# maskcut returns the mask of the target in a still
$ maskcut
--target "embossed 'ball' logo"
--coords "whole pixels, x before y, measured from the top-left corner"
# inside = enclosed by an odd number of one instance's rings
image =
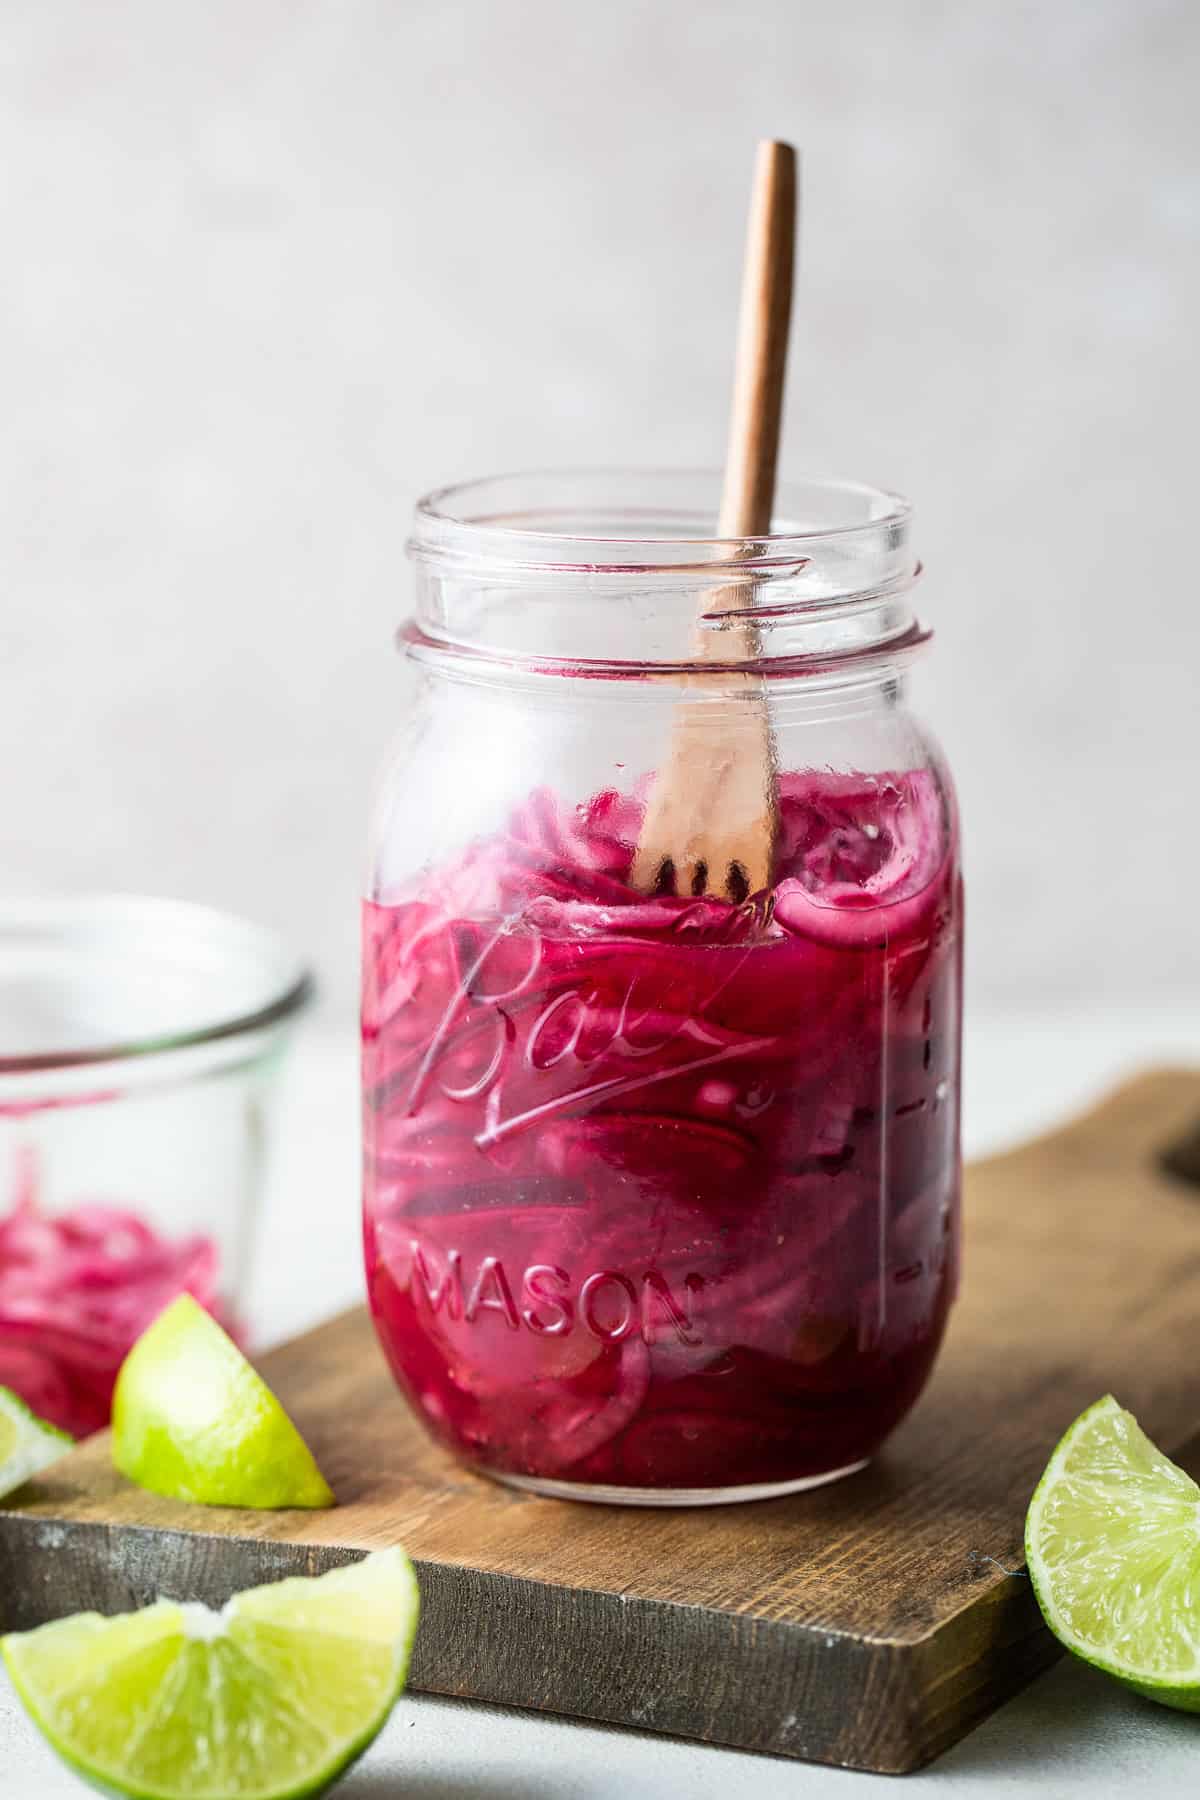
[[[750,1035],[727,1027],[710,1016],[713,1005],[735,976],[743,958],[721,963],[718,978],[702,992],[695,991],[696,973],[688,971],[689,988],[667,1014],[660,1003],[639,1005],[637,972],[619,988],[588,982],[562,988],[547,1001],[536,985],[542,962],[542,939],[515,934],[506,925],[497,929],[472,961],[446,1007],[415,1074],[403,1107],[410,1117],[418,1112],[433,1083],[449,1100],[483,1104],[483,1128],[474,1135],[477,1146],[486,1151],[513,1134],[583,1105],[622,1097],[769,1049],[777,1040],[776,1034]]]

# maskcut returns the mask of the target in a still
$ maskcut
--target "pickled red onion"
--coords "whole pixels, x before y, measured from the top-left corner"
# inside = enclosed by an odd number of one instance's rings
[[[90,1200],[53,1216],[40,1207],[32,1156],[20,1156],[12,1207],[0,1220],[0,1384],[14,1389],[37,1414],[79,1438],[107,1425],[116,1375],[132,1343],[170,1300],[185,1289],[217,1315],[218,1251],[212,1239],[198,1234],[172,1241],[161,1234],[130,1208]]]
[[[642,799],[607,791],[572,809],[538,789],[497,834],[364,908],[364,1114],[368,1285],[377,1328],[395,1374],[437,1434],[467,1460],[501,1473],[619,1487],[722,1487],[786,1482],[846,1466],[871,1453],[916,1397],[935,1355],[955,1283],[957,1194],[957,1069],[960,894],[953,801],[935,772],[783,774],[776,886],[743,902],[637,893],[627,884]]]

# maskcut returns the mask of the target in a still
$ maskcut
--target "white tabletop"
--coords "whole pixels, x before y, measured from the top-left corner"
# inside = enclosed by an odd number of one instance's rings
[[[362,1762],[337,1790],[338,1800],[666,1800],[730,1800],[848,1800],[882,1791],[880,1778],[534,1715],[410,1694]],[[1082,1666],[1064,1662],[1036,1682],[904,1789],[957,1800],[970,1794],[1108,1797],[1189,1794],[1195,1789],[1200,1722],[1138,1700]],[[261,1262],[255,1315],[271,1340],[304,1327],[359,1297],[355,1050],[346,1038],[311,1036],[300,1048],[290,1074],[264,1235],[272,1254]],[[968,1155],[980,1155],[1040,1129],[1082,1106],[1120,1076],[1152,1061],[1200,1063],[1200,1023],[1193,1008],[1175,1013],[981,1019],[968,1027],[964,1123]],[[0,1794],[7,1800],[67,1800],[86,1791],[44,1748],[6,1685],[0,1683]]]

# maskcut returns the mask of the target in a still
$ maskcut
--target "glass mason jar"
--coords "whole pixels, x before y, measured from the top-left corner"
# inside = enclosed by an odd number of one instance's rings
[[[912,1406],[931,1372],[958,1277],[961,900],[954,791],[939,751],[904,703],[908,665],[928,638],[910,610],[916,574],[906,502],[863,486],[817,481],[782,490],[771,536],[715,542],[716,476],[583,473],[490,480],[434,494],[419,504],[410,550],[417,568],[416,619],[404,634],[418,686],[376,802],[364,923],[365,1253],[375,1326],[397,1381],[431,1432],[464,1462],[513,1485],[580,1499],[668,1504],[732,1501],[796,1491],[860,1468]],[[769,714],[779,820],[768,887],[726,899],[629,885],[646,800],[680,725],[708,746],[752,707]]]

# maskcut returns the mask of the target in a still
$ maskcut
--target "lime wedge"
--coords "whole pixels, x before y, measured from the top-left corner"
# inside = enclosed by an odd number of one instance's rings
[[[242,1592],[217,1613],[201,1605],[161,1600],[141,1611],[108,1618],[85,1612],[0,1641],[0,1648],[20,1700],[56,1752],[89,1781],[138,1800],[278,1800],[321,1793],[377,1736],[404,1684],[420,1606],[415,1576],[402,1550],[389,1549],[315,1579],[295,1578]]]
[[[72,1448],[71,1438],[33,1413],[19,1396],[6,1387],[0,1387],[0,1497],[6,1496]]]
[[[183,1294],[169,1305],[137,1340],[120,1369],[114,1393],[112,1452],[117,1469],[143,1487],[163,1495],[192,1502],[263,1509],[325,1507],[334,1499],[306,1444],[274,1395],[221,1327],[190,1295]]]
[[[1050,1630],[1071,1651],[1154,1701],[1183,1710],[1200,1712],[1200,1487],[1155,1447],[1128,1412],[1108,1395],[1082,1414],[1059,1442],[1031,1502],[1026,1521],[1026,1558],[1036,1595]]]

